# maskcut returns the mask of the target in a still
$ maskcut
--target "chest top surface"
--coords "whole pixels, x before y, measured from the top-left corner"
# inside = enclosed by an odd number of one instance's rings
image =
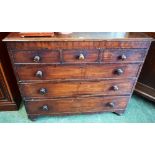
[[[26,41],[106,41],[111,40],[122,41],[126,40],[136,41],[151,41],[152,39],[151,37],[144,33],[138,32],[74,32],[70,34],[64,35],[61,34],[49,37],[21,37],[20,33],[18,32],[12,32],[14,33],[10,33],[7,37],[2,40],[7,42],[11,41],[15,41],[17,42]]]

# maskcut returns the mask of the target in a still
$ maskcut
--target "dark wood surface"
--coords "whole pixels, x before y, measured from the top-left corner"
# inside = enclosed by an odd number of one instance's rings
[[[4,74],[3,67],[2,69],[2,65],[0,62],[0,105],[4,103],[2,102],[7,102],[11,101],[12,97],[9,93],[10,91],[8,88],[6,78]]]
[[[21,98],[18,86],[17,87],[17,82],[15,78],[14,74],[10,60],[5,44],[2,41],[2,40],[5,36],[9,34],[10,33],[5,32],[1,32],[0,35],[0,111],[17,110],[19,107],[21,100]]]
[[[25,101],[25,104],[29,118],[33,119],[35,116],[52,115],[60,115],[82,113],[89,113],[109,111],[110,112],[123,113],[132,94],[136,82],[152,39],[145,34],[141,33],[74,33],[67,35],[60,35],[52,37],[39,37],[23,38],[17,33],[12,33],[3,40],[7,43],[8,50],[20,89],[20,90]],[[110,103],[110,107],[105,106]],[[42,111],[43,108],[46,111]]]
[[[146,49],[119,49],[120,50],[116,49],[106,49],[108,50],[103,50],[103,52],[101,54],[101,62],[106,63],[111,63],[109,62],[115,63],[113,62],[118,63],[128,63],[143,62],[146,54]],[[124,56],[126,57],[123,57]]]
[[[24,41],[16,41],[18,42],[9,41],[8,48],[14,50],[18,51],[21,50],[35,50],[42,51],[40,50],[65,49],[79,49],[83,48],[88,49],[100,48],[104,48],[111,49],[112,46],[112,48],[131,49],[129,48],[136,49],[138,48],[141,49],[149,48],[147,47],[151,45],[150,44],[151,40],[138,41],[135,39],[136,41],[133,40],[129,41],[131,39],[124,41],[117,41],[119,40],[108,41],[104,40],[100,41],[77,41],[79,40],[73,41],[43,41],[43,37],[42,39],[41,37],[42,41],[30,41],[32,42]]]
[[[147,56],[143,67],[141,73],[139,77],[138,82],[135,88],[135,91],[139,94],[155,102],[155,41],[153,41],[150,48]],[[150,33],[145,33],[147,34],[154,38],[155,40],[155,32],[148,32]]]
[[[60,55],[59,51],[55,50],[51,51],[23,51],[13,52],[13,58],[15,63],[37,63],[37,60],[34,59],[39,56],[40,59],[39,59],[38,63],[59,63],[60,61]]]
[[[51,82],[31,83],[24,83],[20,85],[23,95],[26,98],[47,98],[66,97],[85,96],[89,96],[94,95],[92,96],[99,95],[130,95],[135,80],[104,80],[100,81],[84,81],[60,82],[54,82],[56,83]],[[46,89],[46,93],[44,94],[40,93],[40,89],[42,88]],[[118,88],[118,90],[116,91],[112,88],[115,86],[119,87]]]
[[[37,50],[31,51],[33,50],[27,51],[16,51],[11,54],[13,54],[13,58],[15,63],[27,63],[38,64],[47,63],[51,64],[70,63],[99,63],[97,62],[104,63],[121,63],[127,63],[143,62],[146,53],[146,49],[124,49],[126,50],[120,49],[105,49],[107,50],[101,49],[78,49],[80,50],[71,49],[65,50],[67,49],[63,50],[47,50],[35,51]],[[80,59],[80,57],[81,53],[84,57],[84,59]],[[39,57],[39,61],[35,61],[36,56],[37,57]],[[124,54],[126,58],[124,60],[123,58]]]
[[[119,96],[115,97],[89,97],[89,99],[87,98],[73,98],[59,99],[45,100],[27,101],[26,107],[27,111],[30,115],[54,115],[71,114],[88,113],[92,112],[90,113],[109,111],[113,111],[125,109],[128,101],[129,100],[129,96]],[[48,110],[45,109],[45,105],[46,106]],[[112,101],[113,105],[111,103]]]
[[[24,65],[22,64],[14,66],[16,67],[16,75],[18,76],[18,80],[20,81],[33,80],[54,80],[81,79],[95,79],[114,78],[132,78],[137,76],[139,70],[140,64],[103,64],[105,65],[99,64],[91,64],[81,65],[83,64],[75,65],[46,65],[48,64],[42,65]],[[36,75],[38,71],[41,71],[42,73],[42,77],[39,77]],[[118,74],[117,70],[120,69],[124,72],[122,74]]]

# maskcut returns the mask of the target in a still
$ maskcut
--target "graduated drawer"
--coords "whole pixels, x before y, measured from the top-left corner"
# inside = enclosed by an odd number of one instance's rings
[[[92,81],[81,81],[61,82],[52,82],[32,83],[24,83],[20,84],[20,88],[22,93],[22,96],[26,98],[47,98],[66,97],[86,96],[97,95],[117,95],[130,94],[132,90],[135,80],[129,80],[124,79],[120,80],[112,80]]]
[[[101,57],[101,62],[107,63],[112,62],[124,63],[131,62],[143,62],[146,54],[147,52],[147,50],[145,49],[106,49],[102,52]]]
[[[12,52],[14,61],[16,63],[60,63],[60,54],[59,50],[42,51],[33,50],[35,51],[16,51]]]
[[[18,80],[20,81],[33,80],[55,80],[62,79],[60,80],[79,79],[93,79],[112,78],[121,78],[136,77],[140,66],[140,64],[94,64],[95,65],[90,64],[84,65],[17,65],[15,66],[17,74],[19,78]]]
[[[37,115],[47,115],[54,114],[59,115],[75,113],[100,112],[109,111],[113,112],[116,110],[120,110],[125,109],[128,102],[129,98],[128,96],[116,96],[112,97],[98,97],[80,98],[71,98],[65,99],[67,98],[61,99],[44,100],[40,100],[26,101],[26,105],[25,103],[26,109],[28,114]]]

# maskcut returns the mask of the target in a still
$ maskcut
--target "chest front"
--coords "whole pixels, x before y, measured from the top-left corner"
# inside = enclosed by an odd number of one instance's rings
[[[137,40],[132,39],[126,40],[83,40],[73,39],[75,40],[55,41],[52,40],[48,41],[15,41],[7,42],[8,51],[12,62],[22,97],[25,101],[26,110],[30,118],[48,115],[60,115],[86,113],[103,112],[115,112],[120,114],[123,113],[131,96],[145,58],[150,44],[150,40]]]

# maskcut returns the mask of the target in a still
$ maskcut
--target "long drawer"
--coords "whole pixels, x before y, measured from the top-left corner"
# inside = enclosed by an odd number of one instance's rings
[[[115,96],[113,97],[98,97],[80,98],[57,99],[47,100],[40,100],[26,101],[26,105],[25,103],[26,109],[28,114],[37,115],[61,115],[75,113],[80,113],[85,112],[83,113],[96,112],[100,112],[109,111],[113,112],[116,110],[121,110],[126,108],[127,103],[129,99],[129,96]]]
[[[48,98],[67,97],[83,96],[100,95],[121,95],[130,94],[132,89],[135,82],[135,80],[128,80],[125,79],[121,80],[112,80],[92,81],[85,81],[57,82],[51,82],[31,83],[24,83],[20,84],[20,86],[23,97],[28,98]]]
[[[141,64],[108,64],[102,65],[104,64],[84,65],[41,65],[37,64],[39,65],[16,65],[16,70],[19,80],[18,78],[19,81],[34,80],[55,80],[62,79],[60,80],[69,79],[93,79],[112,78],[123,78],[136,77],[139,70],[139,68]]]

